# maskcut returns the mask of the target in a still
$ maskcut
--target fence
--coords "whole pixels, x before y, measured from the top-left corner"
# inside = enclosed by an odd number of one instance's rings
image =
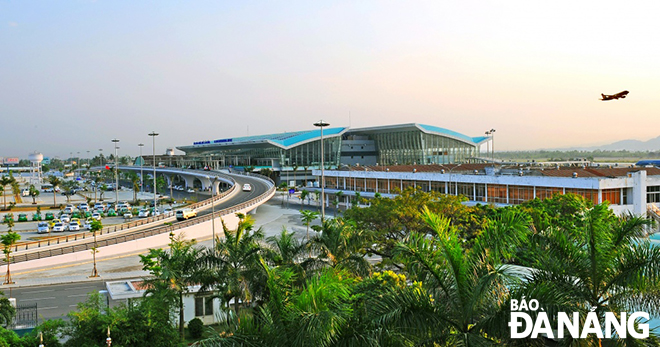
[[[208,214],[170,225],[165,225],[145,230],[137,230],[133,232],[105,238],[96,241],[96,246],[101,247],[121,243],[164,233],[167,233],[211,220],[215,216],[222,216],[229,215],[246,208],[258,204],[276,190],[273,181],[264,176],[258,175],[262,179],[268,180],[273,186],[269,188],[267,192],[257,197],[237,205],[227,208],[215,211],[215,214]],[[84,233],[56,239],[59,243],[62,238],[65,242],[76,241],[82,239],[91,239],[87,242],[82,242],[71,245],[42,250],[37,249],[32,252],[28,252],[16,255],[12,257],[13,263],[21,262],[77,252],[81,251],[90,250],[94,247],[93,235],[90,233]],[[211,204],[211,202],[225,197],[236,189],[236,184],[234,184],[231,189],[218,195],[213,198],[191,205],[190,208],[197,208]],[[148,223],[144,220],[142,224],[138,221],[120,225],[119,228],[115,227],[113,232],[128,229],[127,225],[134,227]],[[112,227],[104,228],[106,234],[111,232]],[[3,258],[0,262],[0,266],[7,264]],[[16,250],[23,249],[22,246],[16,246]],[[31,243],[35,244],[39,242],[43,243],[47,241],[40,241]],[[158,218],[151,221],[159,220]]]

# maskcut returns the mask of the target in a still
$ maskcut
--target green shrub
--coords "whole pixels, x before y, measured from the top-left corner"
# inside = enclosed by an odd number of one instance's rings
[[[197,339],[202,337],[203,330],[204,326],[203,322],[198,318],[193,318],[188,324],[188,330],[191,337]]]

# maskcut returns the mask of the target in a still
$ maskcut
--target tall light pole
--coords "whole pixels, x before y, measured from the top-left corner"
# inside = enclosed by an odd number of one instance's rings
[[[492,156],[493,168],[495,168],[494,155],[494,133],[497,131],[494,129],[492,129],[489,131],[491,135],[491,152]]]
[[[115,154],[114,158],[115,184],[115,193],[116,197],[115,202],[115,209],[118,202],[118,191],[119,187],[118,182],[118,164],[117,149],[118,151],[117,143],[121,140],[115,139],[111,140],[114,144]]]
[[[211,217],[212,225],[212,238],[213,236],[212,244],[212,248],[215,255],[216,252],[216,240],[214,214],[215,214],[214,207],[214,202],[216,193],[215,189],[218,178],[219,177],[215,176],[212,181],[211,189],[212,213],[212,219]],[[211,178],[207,176],[207,180]]]
[[[321,136],[320,140],[321,148],[321,221],[324,222],[325,212],[325,200],[324,187],[325,183],[324,176],[324,155],[323,132],[323,127],[330,125],[322,120],[321,120],[313,125],[321,128]]]
[[[142,191],[144,190],[143,181],[143,162],[142,151],[142,147],[145,145],[142,143],[138,144],[138,145],[140,149],[140,168],[141,172],[140,177],[141,180],[140,185],[140,190]]]
[[[99,158],[100,166],[103,167],[103,160],[102,153],[103,149],[99,149]]]
[[[156,182],[156,174],[155,143],[155,139],[159,134],[154,131],[151,132],[153,133],[147,134],[152,137],[153,141],[152,143],[153,159],[153,178],[154,198],[154,212],[156,212],[157,193]]]
[[[90,160],[91,160],[90,156],[90,152],[89,150],[85,151],[87,152],[88,166],[88,171],[91,167],[91,165]]]

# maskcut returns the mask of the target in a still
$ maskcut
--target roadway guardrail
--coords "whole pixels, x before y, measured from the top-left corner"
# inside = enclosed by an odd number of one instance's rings
[[[166,225],[146,230],[138,230],[134,232],[104,238],[96,241],[97,247],[101,247],[134,240],[155,235],[174,231],[211,220],[215,216],[221,216],[228,215],[260,203],[267,197],[274,192],[276,188],[272,179],[261,175],[253,175],[252,176],[269,181],[273,185],[266,193],[235,206],[215,211],[215,214],[209,214],[170,225]],[[37,249],[32,252],[18,254],[12,257],[13,263],[21,262],[72,253],[81,251],[90,250],[94,247],[94,240],[83,242],[61,247],[42,250]],[[73,241],[75,236],[82,235],[74,240],[86,239],[93,239],[93,235],[89,233],[70,235],[70,240]],[[212,199],[221,199],[220,194],[213,198],[200,202],[196,208],[210,204]],[[235,183],[230,190],[225,192],[224,197],[236,188]],[[2,259],[0,259],[0,265],[8,264]],[[119,231],[123,229],[118,229],[114,231]]]

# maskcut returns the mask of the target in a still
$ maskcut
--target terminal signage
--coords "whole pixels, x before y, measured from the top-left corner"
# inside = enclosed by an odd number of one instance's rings
[[[8,165],[15,165],[19,164],[19,158],[17,157],[13,157],[11,158],[4,158],[3,163],[3,164]]]

